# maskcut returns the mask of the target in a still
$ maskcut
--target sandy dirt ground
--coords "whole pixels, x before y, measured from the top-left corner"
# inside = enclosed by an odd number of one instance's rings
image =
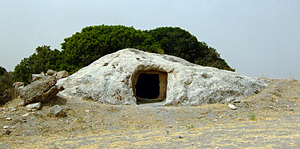
[[[50,102],[44,104],[42,109],[34,112],[29,112],[22,106],[17,106],[21,99],[16,99],[0,107],[0,148],[46,148],[50,149],[71,148],[218,148],[222,149],[229,148],[300,148],[300,82],[296,80],[278,80],[264,79],[270,85],[259,93],[241,100],[241,103],[234,103],[238,109],[234,110],[230,109],[226,104],[215,104],[196,106],[158,106],[155,104],[145,104],[136,106],[122,105],[108,105],[86,100],[65,99],[57,97]],[[66,110],[68,116],[63,118],[52,117],[49,115],[50,107],[57,104],[61,106]]]

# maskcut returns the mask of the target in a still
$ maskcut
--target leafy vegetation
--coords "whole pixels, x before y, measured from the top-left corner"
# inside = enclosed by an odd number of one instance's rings
[[[119,25],[115,26],[100,25],[98,26],[92,26],[83,28],[80,32],[75,33],[71,37],[65,38],[62,44],[62,51],[56,50],[57,49],[51,50],[49,46],[37,47],[35,53],[28,58],[24,58],[15,68],[14,72],[15,80],[27,83],[31,80],[31,74],[36,73],[45,72],[49,69],[58,71],[61,70],[66,70],[72,74],[81,68],[88,65],[103,56],[117,51],[118,50],[126,48],[134,48],[149,52],[158,53],[163,53],[180,57],[192,62],[200,65],[216,67],[220,69],[233,70],[220,56],[216,51],[216,49],[209,47],[206,43],[198,41],[196,37],[192,35],[188,32],[178,27],[162,27],[147,31],[136,30],[132,27],[127,27]]]
[[[256,119],[256,115],[254,113],[250,113],[248,116],[249,120],[255,121]]]
[[[6,69],[1,66],[0,67],[0,104],[2,104],[12,99],[14,91],[13,90],[13,78],[12,74],[6,71]]]
[[[64,64],[62,60],[63,59],[60,51],[56,50],[57,49],[52,50],[51,51],[50,46],[40,46],[36,48],[36,53],[32,54],[29,58],[24,58],[20,63],[16,65],[13,73],[14,73],[15,80],[22,82],[29,83],[29,80],[31,80],[31,74],[39,73],[41,72],[45,72],[49,69],[58,70],[64,67]]]
[[[196,37],[192,35],[188,32],[178,27],[161,27],[156,29],[148,31],[153,38],[160,43],[161,47],[164,51],[165,54],[173,55],[184,59],[189,61],[190,62],[204,66],[209,66],[232,71],[234,70],[226,63],[224,59],[220,58],[220,54],[216,53],[216,49],[210,47],[204,42],[199,42]]]
[[[81,33],[76,32],[72,37],[66,38],[62,44],[63,54],[65,58],[65,63],[69,64],[64,68],[71,73],[91,63],[104,55],[109,54],[121,49],[128,48],[135,48],[150,52],[162,53],[159,43],[154,40],[151,36],[146,33],[139,30],[135,30],[133,27],[117,26],[108,26],[103,25],[99,26],[95,26],[87,27],[82,29]]]

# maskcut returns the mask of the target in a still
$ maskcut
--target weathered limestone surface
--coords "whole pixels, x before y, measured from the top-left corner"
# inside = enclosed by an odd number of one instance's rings
[[[166,98],[162,104],[165,105],[199,105],[209,103],[215,103],[219,102],[223,103],[242,98],[257,93],[268,85],[259,79],[242,75],[237,73],[218,69],[210,67],[204,67],[190,63],[183,59],[173,56],[143,52],[135,49],[125,49],[114,53],[104,56],[70,76],[59,80],[57,84],[62,86],[66,89],[58,94],[70,98],[88,99],[111,104],[128,104],[135,105],[137,100],[134,94],[133,87],[134,75],[142,71],[158,71],[167,73],[167,85]]]
[[[56,78],[54,77],[45,76],[40,79],[26,86],[20,90],[20,97],[24,100],[24,104],[26,105],[30,103],[37,102],[46,102],[55,96],[59,91],[59,89],[55,86],[56,82]]]

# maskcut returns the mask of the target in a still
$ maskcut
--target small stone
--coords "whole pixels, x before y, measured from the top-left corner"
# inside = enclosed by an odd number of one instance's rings
[[[57,72],[53,70],[49,69],[48,70],[46,74],[46,75],[51,76],[55,75]]]
[[[26,122],[27,122],[26,118],[23,117],[22,119],[21,117],[21,121],[25,123]]]
[[[9,129],[9,126],[3,126],[3,129]]]
[[[167,135],[169,135],[170,131],[167,130]]]
[[[8,121],[12,120],[12,118],[8,117],[5,119]]]
[[[60,106],[58,105],[56,105],[50,108],[50,114],[51,116],[60,117],[66,117],[67,115],[67,114],[64,109]]]
[[[293,108],[289,108],[290,111],[294,111],[294,109]]]
[[[46,76],[43,74],[32,74],[32,80],[33,82],[41,79]]]
[[[214,119],[214,122],[217,122],[218,120],[219,119]]]
[[[200,119],[204,117],[205,116],[200,115],[196,117],[199,119]]]
[[[43,107],[42,106],[41,102],[36,103],[30,104],[26,106],[27,111],[34,111],[39,110]]]
[[[236,110],[238,108],[236,106],[232,104],[228,104],[228,107],[233,110]]]
[[[10,130],[6,130],[5,133],[5,135],[10,135],[11,133],[11,131]]]
[[[86,113],[89,113],[91,111],[89,110],[85,110]]]
[[[182,137],[183,136],[179,135],[176,137],[181,139]]]
[[[22,117],[26,117],[30,115],[32,113],[25,113],[27,114],[23,114]]]
[[[240,103],[242,101],[238,100],[234,100],[233,103]]]
[[[18,106],[24,106],[26,104],[24,103],[26,102],[22,101],[18,103]]]
[[[63,70],[64,71],[60,71],[58,72],[54,75],[58,80],[69,76],[69,73],[67,71]]]
[[[173,128],[173,126],[168,126],[169,128]]]

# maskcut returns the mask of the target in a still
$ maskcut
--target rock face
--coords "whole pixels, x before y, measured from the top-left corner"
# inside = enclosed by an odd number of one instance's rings
[[[46,102],[55,96],[59,91],[55,85],[56,83],[56,78],[54,77],[45,76],[40,79],[28,85],[20,90],[20,97],[24,100],[24,104],[26,105],[33,102]]]
[[[233,72],[218,69],[209,67],[204,67],[190,63],[183,59],[173,56],[143,52],[135,49],[125,49],[102,57],[88,66],[83,68],[69,77],[59,80],[57,84],[66,88],[59,95],[71,98],[90,99],[104,103],[115,104],[129,104],[134,105],[146,102],[161,102],[162,105],[197,105],[220,102],[223,103],[243,98],[256,93],[263,89],[267,84],[257,78],[249,77]]]

